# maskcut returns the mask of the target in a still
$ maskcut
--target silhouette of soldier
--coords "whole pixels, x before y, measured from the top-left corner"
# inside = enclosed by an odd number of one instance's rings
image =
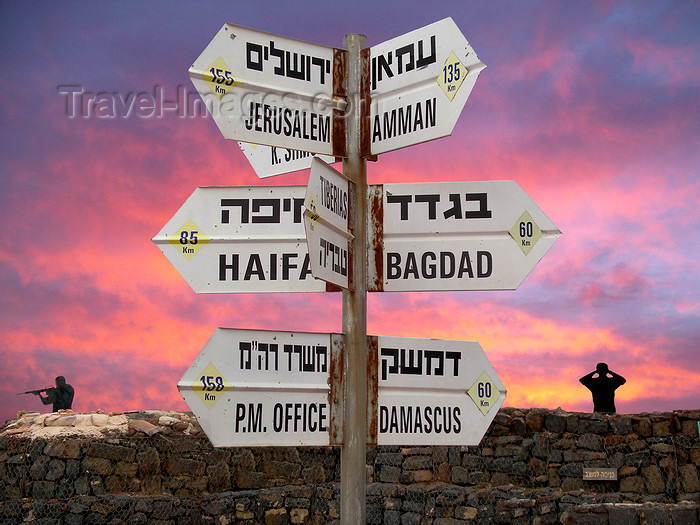
[[[616,408],[614,402],[615,390],[627,381],[624,377],[611,371],[606,363],[597,363],[596,370],[579,379],[579,381],[591,391],[594,405],[594,412],[609,413],[616,413]],[[592,377],[597,373],[597,377]]]
[[[74,396],[74,389],[71,385],[67,384],[64,376],[59,376],[55,378],[55,388],[50,388],[46,390],[46,397],[41,396],[41,391],[32,392],[40,397],[41,400],[44,405],[53,404],[53,412],[56,412],[61,409],[71,409]]]

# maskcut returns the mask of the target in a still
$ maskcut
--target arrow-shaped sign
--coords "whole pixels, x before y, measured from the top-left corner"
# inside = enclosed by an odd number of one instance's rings
[[[315,292],[328,290],[326,284],[312,277],[303,223],[304,186],[276,186],[272,187],[198,187],[153,240],[196,293],[297,292]]]
[[[240,142],[238,143],[243,152],[259,178],[264,178],[306,169],[310,168],[314,154],[307,152],[285,148]],[[335,163],[335,157],[322,155],[318,157],[330,164]]]
[[[458,182],[391,184],[371,187],[372,205],[383,216],[381,232],[370,221],[371,237],[370,244],[369,289],[376,291],[500,290],[517,288],[562,233],[515,181],[487,181],[483,182]]]
[[[332,338],[339,335],[298,332],[277,332],[218,328],[178,383],[178,389],[214,446],[275,446],[328,445],[330,440],[331,412],[329,397],[329,382],[333,349]]]
[[[380,445],[450,445],[477,446],[505,400],[506,390],[482,348],[477,342],[378,336],[378,410],[376,427],[378,431],[376,443]]]
[[[334,65],[336,56],[344,51],[229,24],[225,24],[190,68],[189,76],[207,108],[225,138],[330,155],[344,153],[334,151],[333,129],[334,89]]]
[[[562,233],[515,181],[486,181],[372,185],[369,189],[372,214],[369,218],[368,291],[504,290],[517,288]],[[276,186],[272,187],[199,187],[188,199],[153,240],[195,291],[199,293],[281,292],[315,292],[338,289],[313,277],[303,218],[306,188],[302,186]],[[339,217],[337,213],[324,211],[327,221]],[[320,257],[320,241],[310,248]],[[342,206],[328,200],[330,206],[342,211]],[[332,271],[328,281],[332,283],[339,273]]]
[[[306,235],[310,258],[312,276],[348,289],[349,243],[354,237],[349,233],[348,226],[349,202],[349,181],[341,174],[326,164],[323,160],[315,158],[311,166],[310,176],[305,199],[305,210],[304,215]]]
[[[473,88],[480,71],[487,67],[480,60],[464,36],[451,18],[447,18],[370,48],[371,64],[371,123],[370,127],[371,153],[375,155],[450,135]]]

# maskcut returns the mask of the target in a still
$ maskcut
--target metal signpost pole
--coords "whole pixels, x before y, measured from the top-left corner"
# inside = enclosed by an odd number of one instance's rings
[[[341,524],[354,525],[366,522],[366,444],[367,422],[367,355],[366,351],[367,331],[366,315],[367,311],[366,228],[367,204],[367,183],[366,160],[361,157],[362,112],[368,110],[361,105],[361,95],[363,71],[361,53],[366,44],[366,36],[357,34],[349,34],[344,37],[344,46],[348,53],[346,94],[348,105],[345,114],[347,157],[343,162],[343,173],[352,182],[350,192],[350,216],[351,232],[354,236],[351,245],[351,271],[350,290],[343,290],[343,313],[342,328],[346,338],[344,415],[344,437],[341,452]]]

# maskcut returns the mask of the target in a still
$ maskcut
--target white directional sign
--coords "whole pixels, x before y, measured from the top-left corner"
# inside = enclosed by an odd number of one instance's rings
[[[500,290],[517,288],[562,233],[515,181],[487,181],[372,185],[369,189],[375,204],[369,208],[382,210],[381,228],[377,228],[379,216],[369,217],[368,291]],[[341,286],[346,261],[340,248],[348,239],[339,223],[323,231],[334,236],[324,247],[325,256],[321,259],[321,235],[312,233],[310,240],[318,257],[314,264],[324,262],[318,279],[314,278],[303,219],[306,188],[302,186],[276,186],[272,187],[199,187],[193,193],[153,240],[196,293],[299,292],[317,292],[337,289],[323,282],[321,278]],[[329,207],[322,214],[326,221],[342,219],[345,210],[341,175],[318,160],[327,169],[324,194],[317,185],[318,204],[324,198]],[[336,184],[332,182],[331,172],[340,177]],[[315,221],[315,227],[323,228],[322,221]]]
[[[262,178],[289,173],[310,168],[314,155],[308,152],[272,146],[239,142],[238,144],[258,176]],[[330,164],[335,163],[335,157],[322,155],[318,157]]]
[[[371,106],[371,154],[378,154],[450,135],[481,70],[485,67],[451,18],[447,18],[370,48],[371,64],[370,76]]]
[[[198,187],[153,240],[194,291],[200,293],[274,292],[317,292],[326,290],[326,284],[312,276],[302,218],[305,187],[301,186],[277,186],[273,187]]]
[[[178,383],[178,389],[212,443],[215,447],[236,446],[265,446],[328,445],[331,410],[329,404],[329,372],[331,364],[332,343],[330,334],[278,332],[218,328]]]
[[[415,339],[379,336],[378,341],[378,384],[377,445],[450,445],[477,446],[505,400],[506,390],[478,342],[468,342],[428,339]]]
[[[330,155],[334,154],[332,137],[333,83],[334,49],[229,24],[225,24],[190,68],[189,75],[203,101],[225,138]]]
[[[516,289],[562,233],[515,181],[486,181],[401,184],[386,184],[381,187],[372,187],[373,198],[383,209],[383,231],[372,231],[369,272],[372,291],[483,290]]]
[[[344,288],[348,289],[349,249],[349,242],[353,237],[348,230],[349,196],[349,181],[341,174],[320,159],[313,159],[305,200],[304,220],[312,275],[317,278]]]

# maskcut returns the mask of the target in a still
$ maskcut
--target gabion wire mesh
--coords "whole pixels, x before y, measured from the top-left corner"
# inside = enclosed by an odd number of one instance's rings
[[[372,524],[454,525],[460,523],[563,523],[585,521],[608,523],[698,523],[700,448],[699,438],[685,428],[653,428],[654,422],[592,421],[566,416],[532,432],[516,413],[498,419],[478,447],[367,447],[366,522]],[[175,524],[206,523],[282,524],[287,523],[340,523],[340,447],[213,448],[206,437],[178,435],[33,438],[0,436],[0,523],[73,523],[88,524],[146,523]],[[614,469],[616,480],[594,481],[582,479],[585,468]]]

